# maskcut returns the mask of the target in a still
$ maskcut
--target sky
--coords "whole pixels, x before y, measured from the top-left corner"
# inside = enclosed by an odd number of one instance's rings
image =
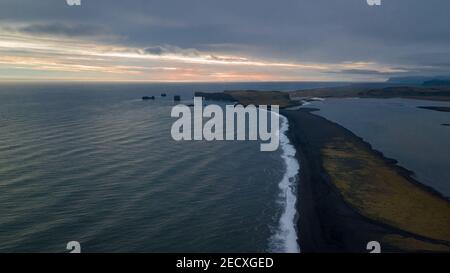
[[[135,0],[81,0],[81,6],[68,6],[65,0],[0,0],[0,80],[93,81],[166,81],[170,82],[203,81],[382,81],[394,76],[417,76],[450,75],[450,0],[382,0],[382,6],[369,6],[365,0]]]

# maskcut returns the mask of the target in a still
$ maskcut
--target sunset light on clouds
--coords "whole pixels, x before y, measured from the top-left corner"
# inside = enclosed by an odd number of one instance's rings
[[[241,8],[247,11],[249,15],[237,17],[233,10],[239,3],[224,4],[223,9],[213,8],[207,9],[208,4],[196,5],[201,1],[194,1],[189,5],[176,1],[168,1],[178,7],[183,6],[191,13],[183,14],[178,10],[169,10],[170,5],[149,1],[136,1],[129,5],[127,11],[119,12],[124,3],[105,1],[84,1],[81,7],[69,7],[62,1],[35,1],[20,12],[14,8],[14,1],[4,1],[0,6],[0,80],[59,80],[82,81],[380,81],[393,76],[421,73],[443,73],[449,70],[447,65],[438,63],[439,55],[446,56],[450,53],[439,40],[431,46],[438,49],[434,55],[429,54],[421,41],[417,46],[410,44],[407,37],[392,44],[386,43],[375,50],[370,50],[384,35],[389,36],[391,29],[385,29],[385,33],[380,33],[377,25],[373,33],[369,30],[363,32],[343,19],[345,14],[359,15],[368,12],[368,5],[353,5],[348,10],[341,6],[343,15],[338,25],[328,23],[332,18],[314,18],[299,9],[299,17],[290,17],[283,19],[276,13],[270,15],[267,21],[253,18],[250,11],[266,12],[277,5],[269,2],[260,5],[242,4]],[[324,30],[327,36],[335,36],[335,44],[325,43],[320,30]],[[31,12],[33,7],[49,17],[24,16]],[[391,50],[401,48],[403,52],[394,58],[389,58]],[[288,5],[281,7],[289,15],[289,5],[301,8],[298,4],[289,1]],[[312,9],[317,8],[313,3],[304,3]],[[309,29],[312,21],[320,23]],[[132,16],[127,13],[131,10],[136,11]],[[403,23],[405,19],[399,16],[399,22]]]

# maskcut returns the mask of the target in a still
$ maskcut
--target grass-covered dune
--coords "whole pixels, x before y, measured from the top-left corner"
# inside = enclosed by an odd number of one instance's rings
[[[219,93],[212,93],[196,92],[194,96],[199,96],[203,97],[208,100],[217,100],[234,101],[239,103],[245,106],[248,105],[279,105],[280,108],[284,108],[292,106],[298,104],[291,100],[289,94],[285,92],[273,91],[258,91],[246,90],[244,91],[226,91]]]
[[[403,171],[386,160],[380,155],[374,152],[364,143],[354,138],[333,137],[323,144],[321,149],[322,163],[324,171],[330,178],[333,184],[339,191],[345,201],[357,210],[361,214],[371,219],[419,236],[437,241],[450,242],[450,202],[426,189],[413,180]],[[394,241],[391,235],[387,235],[383,239],[400,247],[407,244],[413,244],[413,241],[398,238]],[[416,239],[417,243],[421,240]]]

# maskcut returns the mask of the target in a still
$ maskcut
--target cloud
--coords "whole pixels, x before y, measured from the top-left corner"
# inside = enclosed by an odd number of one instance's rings
[[[28,34],[37,35],[61,36],[70,37],[97,37],[106,35],[107,31],[104,27],[90,25],[80,24],[72,24],[72,25],[56,23],[51,23],[47,24],[35,24],[23,26],[16,28],[17,31]]]
[[[166,49],[162,47],[158,46],[153,46],[155,47],[149,47],[144,49],[144,52],[152,55],[162,55],[167,53]]]
[[[247,68],[246,73],[272,75],[279,80],[283,74],[290,79],[307,79],[352,80],[367,76],[382,80],[391,74],[450,73],[450,27],[450,18],[447,13],[450,8],[450,1],[436,0],[407,0],[385,1],[381,7],[369,7],[364,0],[335,1],[331,0],[248,0],[244,1],[236,0],[169,0],[165,1],[149,0],[106,0],[84,1],[81,7],[68,7],[64,1],[46,0],[35,1],[21,0],[1,0],[0,5],[0,35],[3,29],[12,28],[20,34],[34,36],[28,40],[13,44],[23,49],[23,43],[36,43],[36,37],[57,37],[77,39],[81,42],[88,40],[95,44],[110,48],[103,53],[118,58],[127,55],[128,61],[167,62],[163,65],[169,67],[180,66],[184,63],[208,65],[218,73],[225,72],[227,64],[241,67],[225,75],[235,75]],[[1,54],[11,54],[14,50],[12,45],[8,51]],[[58,51],[58,43],[53,43],[54,51]],[[358,68],[354,65],[358,63],[363,63]],[[84,52],[90,48],[81,48]]]
[[[104,28],[97,26],[81,24],[76,24],[68,25],[70,24],[52,23],[48,23],[46,24],[33,24],[20,27],[17,28],[17,31],[29,34],[41,34],[53,36],[79,37],[98,36],[106,35],[108,31]]]
[[[141,52],[145,54],[160,56],[166,56],[175,55],[194,58],[202,58],[206,60],[221,62],[246,62],[249,60],[244,57],[233,56],[219,55],[213,54],[215,53],[201,52],[200,50],[192,48],[185,49],[174,46],[166,45],[164,46],[153,46],[144,48]]]
[[[153,46],[144,48],[143,52],[146,54],[162,56],[163,55],[178,55],[192,57],[197,57],[201,55],[199,51],[195,49],[192,48],[184,49],[174,46],[167,45],[165,46]]]
[[[377,70],[359,69],[345,69],[343,70],[330,72],[333,73],[351,74],[364,75],[386,75],[393,74],[393,72],[382,72]]]

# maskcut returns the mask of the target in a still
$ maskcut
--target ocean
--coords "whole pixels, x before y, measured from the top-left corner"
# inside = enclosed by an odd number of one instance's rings
[[[68,241],[79,241],[83,252],[298,252],[301,247],[296,244],[296,175],[300,166],[294,157],[295,151],[284,134],[288,128],[287,120],[281,118],[281,147],[276,152],[260,152],[258,141],[187,141],[177,142],[171,139],[170,129],[174,119],[170,117],[174,94],[181,95],[182,102],[191,102],[194,91],[221,91],[228,89],[290,90],[337,85],[332,83],[293,83],[141,84],[23,83],[19,84],[3,83],[0,89],[0,252],[65,252]],[[142,101],[141,96],[156,96],[156,101]],[[161,97],[160,93],[167,93],[167,97]]]

